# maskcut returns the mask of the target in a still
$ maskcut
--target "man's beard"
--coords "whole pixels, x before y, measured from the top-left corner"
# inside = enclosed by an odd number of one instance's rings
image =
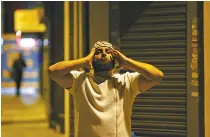
[[[93,61],[92,63],[94,70],[94,71],[99,72],[105,71],[109,71],[113,69],[115,64],[115,60],[112,60],[112,61],[108,63],[104,63],[100,61]]]

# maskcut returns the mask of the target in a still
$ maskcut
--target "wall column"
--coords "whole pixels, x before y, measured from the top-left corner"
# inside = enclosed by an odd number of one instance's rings
[[[206,1],[204,1],[204,109],[205,117],[204,115],[205,121],[205,137],[210,137],[210,98],[209,100],[210,94],[210,70],[209,72],[210,64],[210,38],[210,25],[209,27],[210,21],[209,15],[210,11],[210,2]]]
[[[91,49],[93,45],[96,41],[101,40],[109,41],[109,2],[107,1],[94,1],[90,1],[89,4],[89,41],[90,49]]]

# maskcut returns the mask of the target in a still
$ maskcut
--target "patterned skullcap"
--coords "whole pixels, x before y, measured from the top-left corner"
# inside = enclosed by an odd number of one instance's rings
[[[98,41],[94,44],[93,48],[96,48],[94,49],[101,47],[108,47],[112,49],[113,49],[113,48],[112,44],[106,41]]]

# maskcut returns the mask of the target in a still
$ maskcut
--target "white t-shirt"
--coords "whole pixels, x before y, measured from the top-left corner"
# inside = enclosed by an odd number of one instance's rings
[[[140,74],[136,72],[134,73],[114,74],[112,78],[109,79],[98,85],[93,81],[93,79],[84,72],[76,71],[70,71],[74,78],[72,87],[69,92],[73,95],[76,108],[76,115],[75,117],[76,121],[75,125],[76,130],[75,137],[131,137],[131,119],[132,107],[134,100],[136,96],[141,91],[138,91],[138,78]]]

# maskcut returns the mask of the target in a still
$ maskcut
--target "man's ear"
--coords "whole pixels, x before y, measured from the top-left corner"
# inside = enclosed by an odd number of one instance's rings
[[[113,53],[111,53],[113,61],[114,59],[115,61],[115,57]]]
[[[116,57],[112,56],[113,60],[112,61],[113,68],[115,68],[115,58]]]
[[[94,53],[92,60],[92,62],[95,61],[95,55]]]

